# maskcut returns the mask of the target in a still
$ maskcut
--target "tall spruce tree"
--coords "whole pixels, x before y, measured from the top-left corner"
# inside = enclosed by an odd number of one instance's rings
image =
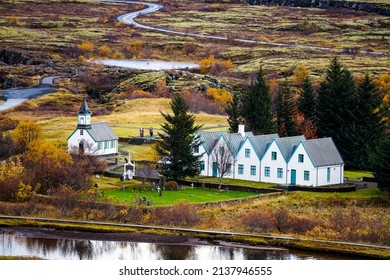
[[[357,165],[355,151],[357,146],[361,145],[359,142],[359,125],[355,115],[355,111],[358,100],[353,78],[351,74],[348,70],[343,69],[337,58],[334,58],[326,72],[326,80],[322,82],[318,91],[318,99],[316,111],[317,133],[319,137],[332,137],[344,160],[347,167],[353,168]]]
[[[314,120],[315,119],[316,111],[316,99],[314,90],[311,82],[309,78],[307,77],[306,77],[301,86],[301,91],[297,101],[297,104],[298,110],[304,114],[305,118],[310,118],[308,119]]]
[[[238,126],[240,123],[240,100],[238,94],[239,93],[234,93],[233,96],[232,102],[229,102],[225,110],[228,116],[227,120],[229,125],[229,132],[234,133],[238,132]]]
[[[280,137],[291,136],[296,135],[296,131],[294,119],[294,115],[295,103],[292,95],[288,86],[287,82],[284,82],[282,86],[281,86],[275,99],[275,109],[276,117],[277,131]]]
[[[162,141],[158,141],[155,147],[157,153],[164,163],[161,168],[160,173],[166,177],[175,180],[188,176],[192,177],[200,174],[198,166],[201,155],[194,155],[194,152],[201,144],[199,137],[196,133],[202,125],[195,125],[195,116],[188,114],[188,106],[182,96],[179,94],[169,103],[174,114],[172,115],[160,112],[166,121],[167,122],[161,125],[163,133],[158,133]]]
[[[245,120],[245,124],[256,134],[267,134],[275,132],[275,124],[273,119],[272,106],[272,99],[271,99],[269,87],[265,79],[264,74],[261,67],[259,73],[258,71],[257,79],[251,84],[246,93],[243,97],[242,108],[242,116]]]
[[[374,152],[370,153],[370,157],[369,159],[372,167],[373,173],[378,183],[378,188],[383,191],[387,191],[390,195],[390,135],[387,135],[381,139],[377,148]]]
[[[357,94],[358,100],[354,113],[358,127],[359,139],[360,145],[357,146],[355,152],[355,160],[358,165],[356,167],[360,169],[368,169],[369,165],[368,158],[369,152],[376,149],[382,136],[383,136],[385,128],[385,124],[383,116],[383,112],[379,108],[382,103],[382,99],[377,87],[367,73],[359,82],[357,88]]]

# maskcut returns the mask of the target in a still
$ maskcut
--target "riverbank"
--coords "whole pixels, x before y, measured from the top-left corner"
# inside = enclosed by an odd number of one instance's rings
[[[55,235],[62,238],[67,238],[71,237],[104,240],[130,241],[145,242],[168,243],[181,243],[186,242],[194,245],[212,241],[217,243],[222,241],[232,243],[238,243],[242,246],[259,246],[266,248],[280,247],[321,253],[335,253],[345,255],[345,259],[349,259],[359,257],[366,259],[390,259],[390,249],[384,247],[376,248],[369,245],[327,241],[325,240],[314,240],[296,237],[276,236],[270,235],[259,236],[242,233],[237,233],[209,232],[193,229],[186,229],[154,227],[147,227],[134,225],[120,224],[111,225],[99,223],[93,223],[83,224],[82,221],[45,221],[18,219],[10,219],[0,218],[0,226],[12,228],[29,228],[30,232],[39,232],[43,234]],[[41,228],[52,229],[50,230],[40,230]]]

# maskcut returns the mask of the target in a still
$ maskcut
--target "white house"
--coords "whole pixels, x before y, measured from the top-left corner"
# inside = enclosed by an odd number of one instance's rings
[[[199,162],[200,175],[205,176],[212,176],[212,168],[211,153],[217,142],[220,138],[222,135],[226,135],[228,133],[225,131],[219,131],[217,132],[210,132],[198,133],[201,143],[202,143],[197,150],[194,151],[195,154],[198,155],[202,154],[202,157]]]
[[[274,139],[280,137],[276,134],[262,135],[258,135],[254,136],[251,134],[244,140],[236,156],[235,169],[236,170],[235,177],[237,179],[241,179],[255,181],[261,181],[261,158],[265,151],[268,146]]]
[[[252,132],[244,132],[244,125],[239,125],[239,133],[215,132],[199,133],[202,144],[197,152],[200,154],[204,153],[200,163],[201,175],[216,177],[218,164],[213,155],[225,148],[233,157],[231,173],[225,175],[226,178],[230,178],[254,181],[268,182],[280,184],[292,184],[312,186],[318,186],[338,184],[343,183],[344,163],[338,151],[331,138],[306,140],[303,135],[299,136],[287,137],[279,138],[278,134],[258,135],[254,136]]]
[[[288,163],[290,175],[288,178],[288,183],[292,185],[300,185],[321,186],[337,184],[342,184],[344,181],[344,163],[332,139],[330,138],[323,138],[321,139],[316,139],[301,141],[293,153]]]
[[[275,138],[268,147],[265,151],[261,159],[261,165],[262,167],[260,181],[265,182],[269,182],[281,184],[287,184],[287,171],[288,169],[287,164],[294,148],[296,146],[301,142],[299,141],[305,140],[305,136],[295,136],[292,137]]]
[[[118,137],[106,122],[91,123],[91,116],[92,114],[87,104],[86,99],[84,99],[78,113],[78,123],[77,127],[74,131],[68,138],[68,152],[76,152],[99,156],[108,155],[114,155],[118,153]]]

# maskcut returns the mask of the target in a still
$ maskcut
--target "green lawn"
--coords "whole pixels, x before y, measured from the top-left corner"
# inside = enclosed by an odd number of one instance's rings
[[[378,197],[383,197],[384,193],[382,192],[377,188],[366,188],[364,189],[358,189],[358,190],[354,192],[338,193],[319,193],[310,192],[298,191],[291,193],[291,195],[295,195],[303,198],[312,199],[338,198],[347,198],[366,199]]]
[[[348,171],[344,171],[344,177],[348,178],[349,179],[362,179],[364,177],[375,177],[372,174],[372,172],[366,171],[354,171],[346,170]]]
[[[248,197],[256,195],[257,193],[233,191],[226,192],[222,190],[212,189],[201,189],[188,187],[184,187],[184,189],[174,191],[168,190],[162,191],[162,195],[160,197],[157,191],[152,192],[149,185],[146,190],[140,190],[136,186],[135,190],[132,188],[122,191],[121,189],[104,190],[105,196],[114,198],[121,203],[130,203],[136,201],[138,201],[144,197],[151,202],[151,205],[158,206],[175,204],[177,202],[183,200],[189,203],[199,203],[219,201]]]
[[[141,182],[136,180],[124,181],[120,181],[119,179],[100,176],[100,178],[93,178],[93,183],[97,183],[99,187],[98,191],[101,193],[104,191],[104,196],[107,198],[111,198],[120,203],[131,203],[135,200],[137,201],[145,196],[146,200],[150,201],[152,205],[158,206],[165,205],[171,205],[180,200],[184,200],[190,203],[198,203],[218,201],[249,197],[257,195],[255,192],[248,192],[232,191],[226,192],[222,190],[193,188],[186,186],[181,190],[174,191],[168,190],[164,191],[160,197],[157,191],[151,192],[151,184],[146,184],[146,190],[138,191],[141,186]],[[126,190],[122,191],[120,187],[125,186]]]

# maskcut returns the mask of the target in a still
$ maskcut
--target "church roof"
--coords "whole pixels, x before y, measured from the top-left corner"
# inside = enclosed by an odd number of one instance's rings
[[[91,112],[89,108],[87,103],[86,98],[84,98],[80,108],[78,112],[78,114],[91,114]]]
[[[112,129],[107,122],[100,122],[96,123],[91,123],[91,128],[87,129],[86,130],[96,142],[112,140],[116,140],[120,139],[118,137]]]

